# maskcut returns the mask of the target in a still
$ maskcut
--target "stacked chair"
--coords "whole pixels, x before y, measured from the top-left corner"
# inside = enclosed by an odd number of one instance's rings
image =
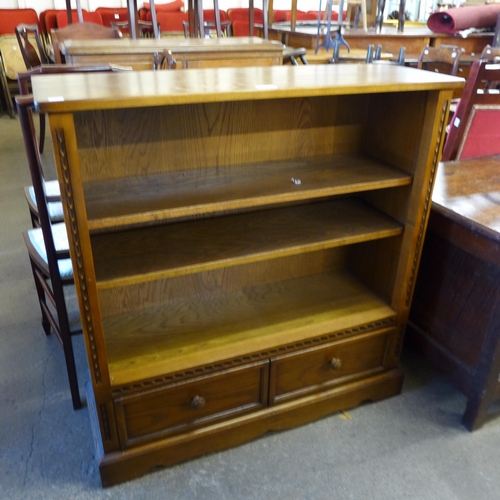
[[[73,408],[78,409],[82,407],[72,340],[73,336],[82,332],[79,317],[78,307],[68,307],[68,301],[75,295],[73,272],[65,223],[62,220],[62,207],[58,181],[45,181],[33,118],[34,104],[32,94],[26,94],[29,90],[31,77],[35,75],[52,74],[73,72],[120,71],[125,70],[110,65],[86,67],[42,65],[27,72],[18,74],[20,95],[15,99],[23,136],[32,185],[26,188],[29,208],[33,227],[22,232],[28,253],[41,313],[41,323],[46,335],[54,333],[62,346],[70,388]],[[56,207],[59,212],[58,216],[54,213]]]

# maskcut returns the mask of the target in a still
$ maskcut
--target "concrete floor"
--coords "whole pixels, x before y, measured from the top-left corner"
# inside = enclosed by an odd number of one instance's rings
[[[0,499],[168,499],[283,499],[456,500],[498,500],[500,496],[500,418],[492,420],[476,433],[469,433],[460,423],[466,399],[424,362],[405,351],[402,364],[407,374],[402,395],[374,404],[367,404],[296,429],[268,435],[240,447],[153,472],[139,479],[107,489],[101,488],[87,409],[73,412],[61,348],[54,337],[44,337],[30,269],[21,231],[30,224],[23,188],[30,180],[18,121],[2,116],[0,120],[0,211],[3,215],[0,238]],[[80,336],[75,341],[81,383],[88,379],[83,340]],[[50,176],[54,176],[50,141],[43,159]]]

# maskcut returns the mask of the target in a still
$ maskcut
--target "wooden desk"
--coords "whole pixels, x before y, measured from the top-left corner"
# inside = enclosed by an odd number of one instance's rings
[[[426,28],[408,28],[403,32],[398,32],[396,27],[383,27],[379,33],[372,27],[366,33],[361,29],[348,28],[343,30],[343,36],[352,49],[361,49],[366,50],[370,44],[381,45],[384,51],[398,54],[401,47],[405,47],[407,55],[413,54],[418,56],[426,45],[453,44],[465,49],[467,54],[476,53],[481,53],[482,49],[493,40],[493,33],[487,33],[473,34],[466,38],[459,36],[435,33]],[[269,38],[281,41],[288,46],[295,47],[304,47],[308,49],[316,49],[317,22],[313,21],[298,22],[294,31],[288,23],[274,23],[269,28]],[[325,27],[320,33],[320,40],[325,32]]]
[[[234,66],[259,66],[282,65],[283,46],[278,42],[265,40],[255,37],[229,37],[214,39],[196,39],[174,38],[149,39],[89,40],[72,40],[64,43],[62,50],[68,64],[82,64],[109,63],[132,67],[136,70],[152,70],[155,53],[160,53],[166,49],[170,49],[177,62],[177,69]]]
[[[469,430],[478,429],[485,421],[492,402],[500,398],[500,172],[500,157],[483,158],[443,163],[439,166],[433,196],[433,203],[412,306],[407,336],[408,344],[446,374],[453,383],[466,394],[469,401],[462,421]]]
[[[388,27],[377,33],[373,27],[366,32],[361,29],[343,29],[343,35],[351,49],[361,49],[366,50],[370,44],[378,45],[380,44],[385,52],[392,52],[396,54],[403,45],[406,49],[407,53],[420,53],[425,46],[430,44],[432,32],[426,29],[409,29],[401,33],[395,28]],[[288,46],[295,47],[304,47],[307,49],[315,49],[316,45],[317,27],[317,22],[302,22],[298,21],[295,31],[290,27],[290,23],[278,23],[272,24],[269,28],[269,38],[281,41]],[[326,32],[324,26],[320,32],[320,41]]]

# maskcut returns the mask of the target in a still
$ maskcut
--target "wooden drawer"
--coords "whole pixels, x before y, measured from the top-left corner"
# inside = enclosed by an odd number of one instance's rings
[[[270,390],[270,405],[274,404],[321,390],[328,386],[348,382],[383,370],[386,348],[389,337],[395,330],[390,328],[348,339],[338,341],[290,354],[277,357],[271,360]]]
[[[259,409],[267,405],[269,360],[224,371],[214,375],[204,376],[167,386],[115,399],[115,403],[121,446],[125,448],[168,435],[185,432],[202,425],[206,425],[222,417],[226,419],[247,412]]]

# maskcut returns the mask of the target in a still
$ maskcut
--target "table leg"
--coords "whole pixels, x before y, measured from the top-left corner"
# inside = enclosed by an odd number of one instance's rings
[[[195,4],[197,4],[198,21],[200,36],[201,39],[205,38],[204,23],[203,4],[203,0],[195,0]]]
[[[137,0],[127,0],[128,15],[129,19],[130,37],[132,39],[136,39],[138,32],[138,23],[137,4]]]
[[[297,17],[297,0],[292,0],[291,19],[291,30],[294,31],[295,31],[296,27]]]
[[[160,38],[160,34],[158,26],[156,11],[155,4],[155,0],[150,0],[150,6],[152,19],[154,36],[157,40],[158,39]]]
[[[249,0],[249,36],[252,37],[254,36],[254,0]]]
[[[71,0],[66,0],[66,10],[67,14],[68,24],[72,24],[72,13],[71,4]]]
[[[219,39],[222,35],[221,25],[220,16],[220,12],[219,7],[218,0],[214,0],[214,5],[215,23],[217,36]]]

